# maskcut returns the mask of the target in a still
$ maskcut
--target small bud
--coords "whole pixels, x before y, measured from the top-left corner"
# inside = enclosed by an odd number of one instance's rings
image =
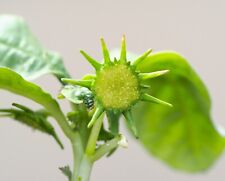
[[[128,148],[128,142],[125,136],[121,134],[120,136],[121,138],[119,142],[118,141],[118,145],[124,148]]]

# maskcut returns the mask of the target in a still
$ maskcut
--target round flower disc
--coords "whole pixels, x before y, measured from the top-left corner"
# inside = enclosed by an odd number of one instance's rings
[[[139,91],[139,87],[138,80],[135,74],[131,69],[131,68],[126,65],[122,64],[116,64],[109,66],[105,67],[101,70],[96,78],[94,89],[95,92],[97,97],[102,104],[106,109],[115,109],[126,110],[138,100],[140,95]]]

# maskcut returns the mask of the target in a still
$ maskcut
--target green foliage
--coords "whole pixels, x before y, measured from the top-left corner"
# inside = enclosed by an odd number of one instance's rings
[[[63,146],[56,133],[53,126],[49,123],[47,119],[49,115],[45,110],[42,110],[34,111],[22,105],[13,103],[13,107],[14,105],[17,109],[12,108],[10,109],[0,109],[0,113],[3,113],[2,115],[6,115],[7,112],[7,116],[14,119],[15,120],[28,126],[35,130],[38,130],[44,133],[51,135],[56,141],[63,150]]]
[[[63,65],[62,59],[57,53],[49,51],[45,49],[41,46],[39,42],[33,35],[30,31],[29,28],[25,22],[21,17],[9,15],[2,15],[0,18],[0,66],[7,67],[12,69],[21,75],[25,78],[30,80],[38,77],[44,74],[50,73],[55,75],[59,78],[65,77],[69,77],[69,76]]]
[[[105,155],[111,155],[120,145],[127,146],[126,138],[120,134],[119,121],[121,114],[127,121],[128,127],[135,136],[139,137],[145,148],[155,156],[175,168],[191,172],[195,172],[208,169],[220,155],[224,149],[225,139],[218,131],[212,122],[210,113],[211,103],[206,87],[184,58],[173,52],[161,52],[149,55],[151,50],[147,51],[138,57],[126,53],[125,37],[123,35],[121,50],[116,58],[110,56],[119,52],[110,55],[103,39],[101,40],[104,63],[100,63],[83,51],[81,53],[93,67],[96,71],[96,75],[88,75],[79,80],[70,79],[68,74],[63,65],[61,57],[56,53],[44,49],[30,31],[23,19],[17,16],[3,15],[0,19],[0,88],[30,99],[43,106],[43,110],[35,111],[19,104],[13,104],[14,108],[0,110],[0,117],[10,117],[34,129],[50,135],[63,147],[53,127],[47,120],[50,115],[57,121],[63,132],[71,142],[75,159],[73,173],[68,166],[60,168],[70,181],[80,180],[88,181],[93,162]],[[72,110],[65,117],[58,104],[52,96],[33,83],[27,81],[47,73],[52,73],[60,80],[66,84],[60,92],[59,98],[65,98],[70,101]],[[108,129],[105,129],[103,117],[105,111],[108,121]],[[169,101],[172,105],[159,99]],[[165,75],[168,71],[170,70],[169,74]]]
[[[0,89],[4,89],[14,93],[28,98],[42,105],[51,113],[57,111],[61,112],[57,103],[51,96],[51,95],[45,92],[39,87],[33,83],[29,82],[25,80],[18,74],[12,70],[7,68],[0,68]]]
[[[102,127],[99,134],[98,140],[100,141],[104,141],[105,142],[111,140],[113,137],[114,139],[115,134],[114,136],[111,132],[107,131],[102,125]]]
[[[64,115],[55,99],[52,98],[51,95],[45,92],[38,86],[34,84],[23,79],[20,75],[13,71],[7,68],[0,68],[0,89],[8,90],[9,91],[16,94],[23,96],[36,102],[43,106],[50,114],[50,115],[54,117],[64,131],[66,135],[72,134],[71,133],[69,129],[67,129],[68,125],[64,122],[66,122]]]
[[[65,167],[61,167],[59,168],[64,175],[68,177],[68,181],[71,181],[72,176],[72,172],[69,166],[63,166]]]
[[[172,108],[164,107],[159,105],[143,103],[138,109],[138,105],[134,114],[137,118],[136,124],[138,128],[140,139],[144,145],[152,154],[165,162],[169,165],[175,168],[193,172],[204,170],[210,167],[219,156],[224,149],[225,141],[224,137],[220,135],[216,128],[212,122],[210,114],[211,104],[209,96],[206,87],[184,58],[179,55],[179,54],[171,52],[160,52],[151,55],[145,60],[139,64],[138,69],[145,72],[154,71],[161,69],[169,69],[170,73],[167,75],[158,79],[152,79],[146,82],[151,85],[151,94],[172,103],[174,107]]]

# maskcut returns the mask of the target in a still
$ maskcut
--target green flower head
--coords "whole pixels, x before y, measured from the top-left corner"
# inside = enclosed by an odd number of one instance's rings
[[[123,35],[121,49],[120,58],[111,60],[110,55],[103,38],[101,38],[102,51],[104,57],[104,61],[102,64],[97,61],[90,56],[82,50],[80,52],[88,61],[94,68],[96,72],[96,75],[90,76],[86,76],[81,80],[66,79],[62,79],[63,82],[68,83],[73,85],[77,85],[85,87],[89,89],[93,92],[95,99],[95,112],[88,126],[91,127],[104,111],[111,110],[121,112],[129,123],[132,125],[134,121],[133,121],[131,113],[131,108],[139,101],[147,101],[166,105],[171,107],[171,104],[158,99],[148,94],[144,93],[144,89],[149,86],[144,84],[144,81],[164,74],[168,72],[168,70],[164,70],[153,72],[147,73],[143,73],[136,70],[137,65],[145,59],[146,59],[151,52],[151,50],[147,51],[134,61],[132,63],[127,59],[126,52],[126,47],[125,38]],[[136,130],[135,126],[131,126],[132,130],[136,135]]]

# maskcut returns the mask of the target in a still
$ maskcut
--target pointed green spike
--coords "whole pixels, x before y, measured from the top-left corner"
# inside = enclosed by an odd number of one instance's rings
[[[81,80],[92,80],[96,79],[96,75],[91,74],[87,74],[81,78],[83,79]]]
[[[139,73],[138,75],[141,80],[145,80],[157,77],[165,74],[169,72],[169,70],[160,70],[162,71],[158,71],[147,73]]]
[[[102,114],[104,111],[104,110],[101,106],[97,106],[94,114],[92,117],[92,118],[89,123],[88,126],[88,128],[92,127],[98,119]]]
[[[100,39],[101,42],[103,55],[104,57],[104,61],[106,64],[110,64],[111,62],[109,52],[107,48],[106,44],[103,38]]]
[[[148,94],[145,93],[141,95],[141,100],[155,103],[165,105],[171,107],[173,107],[173,105],[164,101],[161,100]]]
[[[63,81],[61,82],[67,83],[73,85],[77,85],[88,88],[90,89],[93,82],[93,80],[77,80],[65,78],[60,79]]]
[[[0,114],[0,118],[10,117],[14,115],[12,114],[8,113],[10,114]]]
[[[143,83],[140,84],[141,88],[150,88],[152,86],[145,84],[141,84]]]
[[[12,107],[13,106],[26,112],[34,112],[32,110],[20,104],[16,103],[12,103]]]
[[[131,130],[135,136],[137,138],[138,138],[138,134],[134,119],[133,118],[131,112],[132,111],[127,111],[123,113],[124,116],[131,129]]]
[[[88,61],[95,69],[97,71],[101,68],[101,64],[90,56],[85,52],[82,50],[80,50],[80,52]]]
[[[57,97],[59,99],[64,99],[65,97],[63,94],[59,93]]]
[[[126,58],[126,44],[125,35],[123,35],[122,40],[121,48],[120,61],[122,63],[126,63],[127,59]]]
[[[117,58],[115,56],[114,59],[114,63],[118,62]]]
[[[150,49],[144,53],[132,63],[134,64],[132,65],[136,66],[141,62],[148,57],[148,56],[152,51],[152,49]]]
[[[52,136],[59,145],[61,149],[64,149],[64,146],[56,133],[54,132]]]

